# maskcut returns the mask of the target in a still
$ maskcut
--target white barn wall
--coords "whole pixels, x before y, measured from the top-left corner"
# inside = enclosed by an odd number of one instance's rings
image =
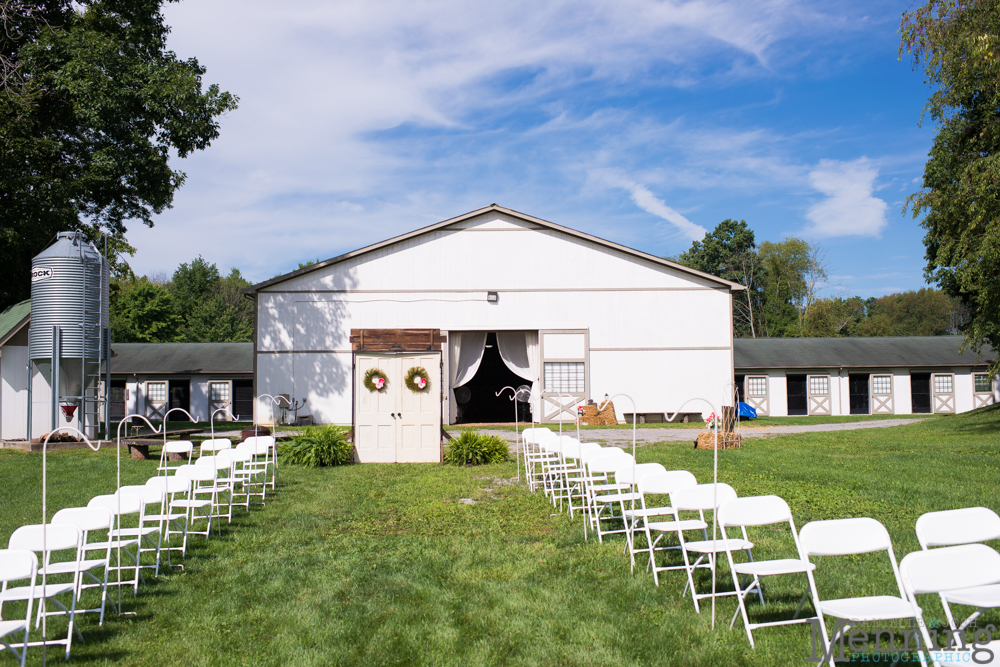
[[[787,386],[784,371],[778,370],[768,370],[767,374],[769,378],[769,414],[772,416],[782,416],[787,415]]]
[[[912,414],[912,396],[911,392],[912,388],[910,380],[910,373],[909,369],[894,369],[892,373],[893,379],[894,408],[896,414]]]
[[[437,230],[267,287],[258,292],[257,363],[257,393],[288,393],[308,400],[308,410],[321,422],[351,423],[352,411],[350,330],[354,328],[435,328],[443,331],[573,329],[590,331],[590,387],[595,401],[606,393],[627,392],[635,397],[638,412],[676,410],[684,399],[701,394],[718,401],[732,376],[730,300],[729,289],[713,281],[547,229],[538,229],[500,213],[490,213],[464,223],[468,230]],[[486,291],[499,292],[499,304],[486,302]],[[632,408],[618,403],[619,416]],[[683,369],[675,377],[671,368]]]
[[[0,352],[0,396],[2,400],[0,404],[0,439],[23,439],[26,435],[27,411],[27,378],[28,346],[5,345]]]

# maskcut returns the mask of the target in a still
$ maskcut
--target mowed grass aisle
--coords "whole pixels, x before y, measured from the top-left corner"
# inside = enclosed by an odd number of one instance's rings
[[[619,539],[584,541],[581,521],[552,513],[543,496],[505,482],[516,474],[513,463],[479,468],[454,468],[437,465],[359,465],[327,469],[282,468],[280,493],[263,508],[238,513],[219,539],[194,538],[184,572],[174,571],[128,595],[126,606],[136,616],[110,616],[100,629],[93,614],[81,618],[86,644],[74,643],[71,664],[216,665],[492,664],[591,665],[765,665],[804,664],[812,651],[808,625],[756,631],[757,649],[750,649],[740,620],[732,631],[727,629],[736,602],[720,600],[716,630],[710,629],[708,600],[699,616],[683,593],[683,572],[663,573],[659,589],[641,568],[632,576]],[[924,511],[978,505],[1000,509],[1000,410],[966,416],[938,418],[899,428],[804,435],[751,441],[744,450],[720,452],[720,480],[732,484],[741,495],[780,494],[790,503],[799,527],[813,519],[871,515],[888,526],[899,557],[918,548],[912,526]],[[50,509],[78,504],[114,488],[114,454],[74,451],[49,455]],[[41,456],[5,451],[0,452],[0,544],[20,524],[39,520]],[[885,561],[861,557],[819,564],[818,583],[824,597],[892,592]],[[641,448],[638,459],[691,470],[701,482],[711,481],[711,453],[675,442]],[[804,578],[784,577],[765,583],[769,606],[750,605],[754,618],[791,614],[803,590]],[[762,556],[776,555],[786,536],[768,528],[750,534]],[[155,463],[124,461],[125,484],[154,473]],[[721,567],[719,588],[732,588],[727,569]],[[1000,614],[991,610],[980,622],[1000,625]],[[942,617],[935,601],[927,599],[927,614]],[[29,654],[29,663],[40,663],[40,649]],[[711,586],[705,572],[698,588]]]

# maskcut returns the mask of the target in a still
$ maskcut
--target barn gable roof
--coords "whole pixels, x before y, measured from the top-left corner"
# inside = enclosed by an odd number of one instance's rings
[[[720,278],[665,259],[661,258],[591,235],[513,210],[496,204],[492,205],[398,236],[377,243],[276,277],[251,286],[242,291],[248,295],[254,295],[258,292],[283,282],[398,243],[454,225],[491,212],[498,212],[545,229],[548,229],[608,248],[709,281],[732,291],[739,291],[746,288],[742,285],[724,280]]]
[[[735,361],[734,365],[737,370],[794,368],[867,368],[973,366],[988,365],[997,355],[986,353],[980,356],[970,349],[960,354],[964,336],[866,337],[808,338],[775,338],[735,339],[734,344]]]
[[[2,345],[21,330],[30,320],[30,311],[31,301],[28,299],[12,305],[0,312],[0,345]]]

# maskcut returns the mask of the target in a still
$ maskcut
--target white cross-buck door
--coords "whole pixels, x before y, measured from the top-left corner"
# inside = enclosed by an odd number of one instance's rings
[[[398,355],[355,355],[355,446],[358,462],[439,462],[441,455],[441,393],[440,386],[441,358],[439,352]],[[423,367],[430,378],[427,388],[419,392],[413,392],[405,386],[404,378],[411,367]],[[370,368],[379,368],[387,377],[386,386],[380,391],[371,392],[364,385],[364,377]]]
[[[931,375],[931,383],[933,412],[950,414],[955,412],[954,374],[948,373],[936,373]]]

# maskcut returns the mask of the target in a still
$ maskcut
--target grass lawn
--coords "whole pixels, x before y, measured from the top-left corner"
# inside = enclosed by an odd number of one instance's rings
[[[699,616],[683,593],[683,573],[663,573],[659,589],[643,571],[631,576],[620,540],[584,541],[581,521],[552,513],[543,496],[500,482],[516,475],[513,463],[477,468],[452,468],[434,464],[360,465],[326,469],[282,467],[279,493],[266,507],[238,513],[221,538],[195,538],[183,572],[169,573],[143,587],[127,606],[136,616],[109,616],[101,629],[92,614],[80,620],[86,643],[74,643],[72,664],[83,665],[410,665],[542,664],[547,665],[802,665],[812,648],[808,626],[795,626],[757,630],[757,649],[750,649],[740,621],[731,632],[727,627],[736,605],[732,598],[719,601],[717,628],[710,629],[707,603]],[[742,496],[775,493],[789,501],[799,527],[814,519],[869,515],[887,524],[899,558],[919,548],[912,528],[917,517],[927,511],[977,505],[1000,509],[1000,408],[887,429],[807,434],[752,441],[744,449],[719,452],[720,481],[731,483]],[[73,450],[49,455],[50,509],[84,504],[91,496],[114,489],[114,453]],[[41,456],[2,449],[0,467],[6,482],[0,490],[0,544],[20,524],[39,521]],[[817,582],[823,597],[892,593],[893,581],[886,561],[868,556],[818,560]],[[692,471],[702,483],[711,480],[712,454],[678,442],[640,448],[638,458]],[[804,577],[778,577],[764,583],[769,606],[750,605],[753,619],[791,614],[804,587]],[[750,533],[761,558],[788,554],[782,532],[762,529]],[[124,483],[138,481],[154,473],[155,462],[123,460]],[[943,618],[937,599],[924,598],[925,615]],[[1000,627],[1000,614],[994,609],[979,620]],[[725,567],[720,568],[720,586],[732,586]],[[40,663],[40,650],[33,651],[28,664]]]

